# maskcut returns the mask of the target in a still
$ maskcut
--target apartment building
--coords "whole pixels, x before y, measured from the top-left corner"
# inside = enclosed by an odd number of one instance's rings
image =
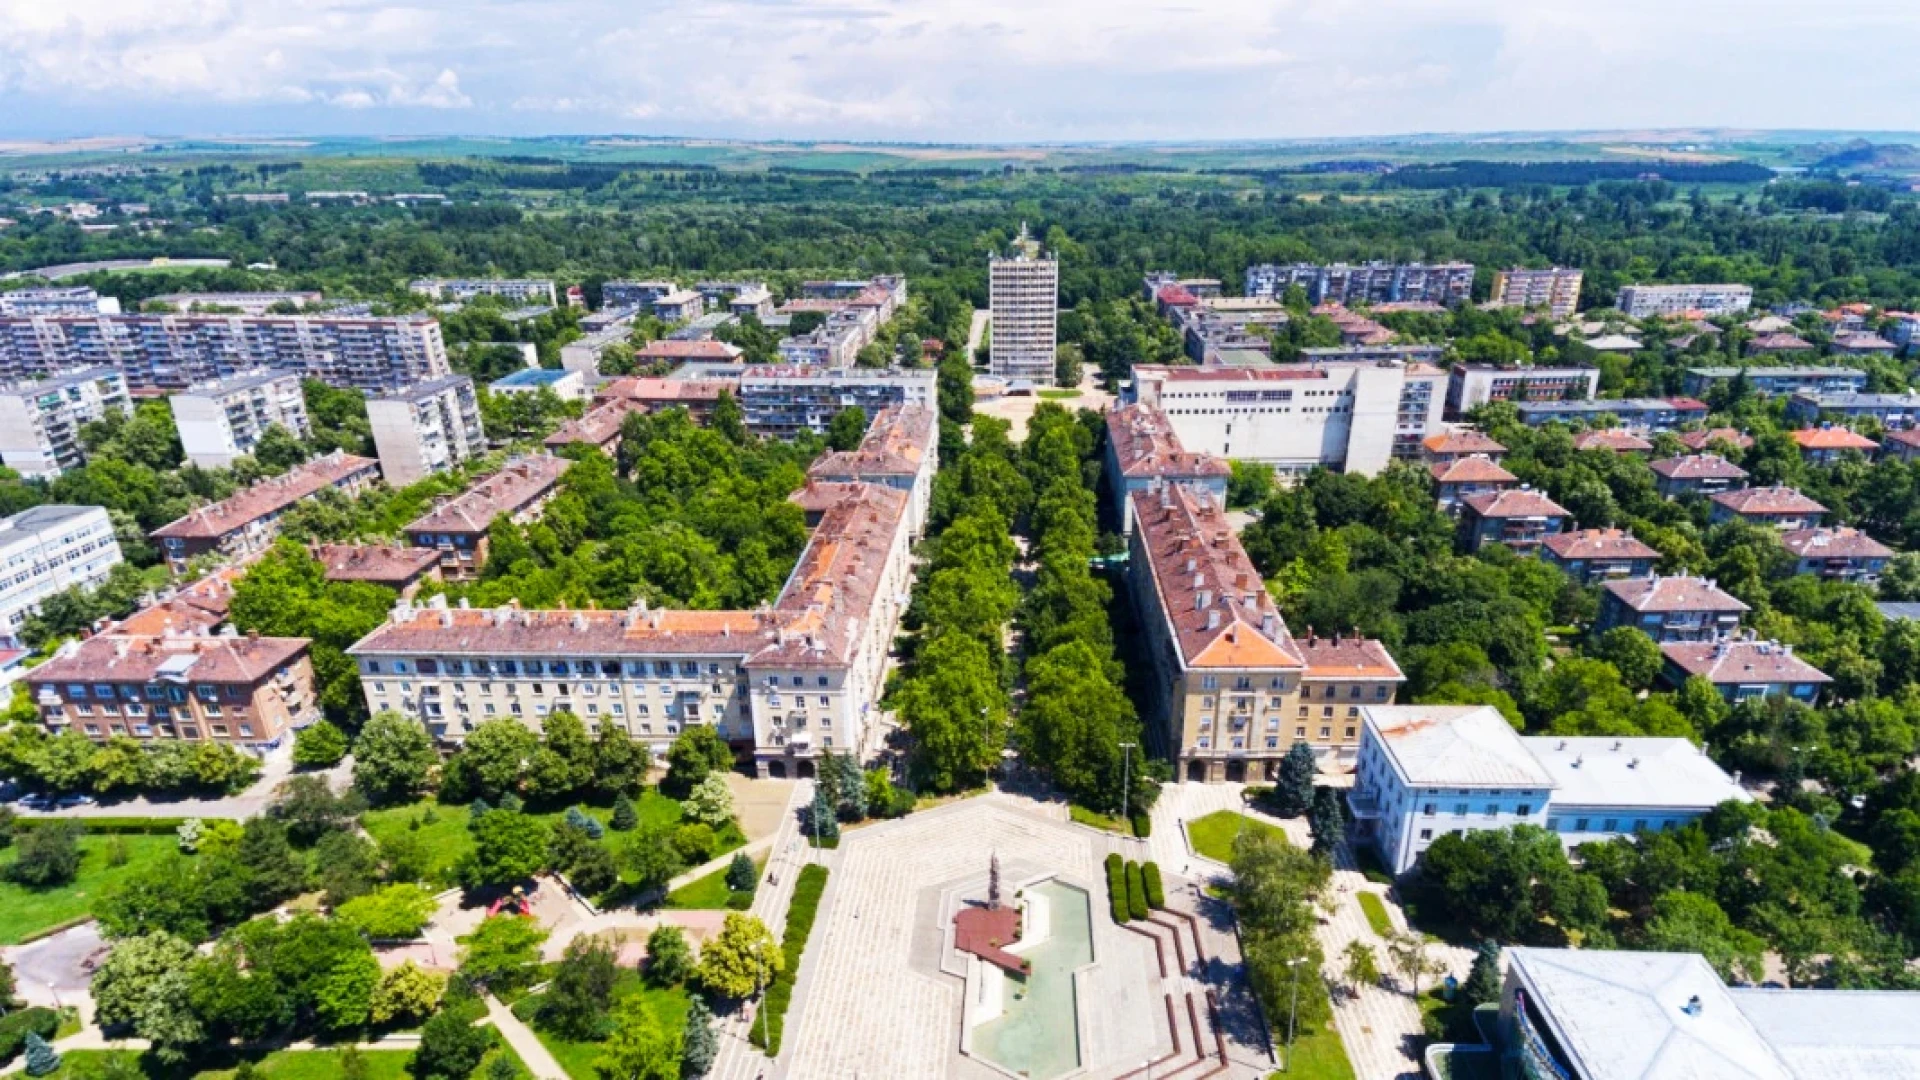
[[[652,314],[666,323],[681,323],[698,318],[705,312],[704,299],[697,291],[677,289],[655,297],[649,305]]]
[[[1454,512],[1464,498],[1495,492],[1518,486],[1518,478],[1492,459],[1482,454],[1429,464],[1428,470],[1434,481],[1437,503],[1442,510]]]
[[[1319,466],[1368,475],[1378,474],[1394,459],[1417,457],[1422,440],[1440,428],[1446,374],[1426,365],[1361,361],[1300,364],[1261,368],[1136,367],[1129,397],[1164,412],[1185,448],[1197,452],[1267,465],[1284,474],[1299,475]]]
[[[1713,641],[1736,633],[1742,616],[1751,608],[1709,579],[1685,576],[1662,576],[1649,572],[1643,576],[1607,582],[1602,589],[1595,633],[1629,625],[1639,629],[1657,642],[1688,641]]]
[[[1541,269],[1517,268],[1495,272],[1490,297],[1490,304],[1501,307],[1543,308],[1559,319],[1569,318],[1577,309],[1584,272],[1575,268],[1552,267]]]
[[[1590,399],[1598,389],[1599,370],[1591,367],[1499,367],[1481,364],[1455,364],[1450,371],[1446,405],[1448,416],[1458,416],[1491,401],[1535,402]]]
[[[289,306],[296,309],[305,309],[323,302],[323,293],[316,291],[254,291],[250,292],[205,292],[173,293],[151,298],[146,304],[163,306],[177,312],[187,313],[212,310],[237,312],[251,316],[264,316]]]
[[[698,381],[729,377],[738,378],[738,395],[748,430],[757,435],[788,440],[802,430],[824,435],[833,418],[845,408],[859,407],[871,418],[891,406],[910,405],[938,408],[935,394],[936,374],[932,369],[829,368],[813,366],[762,365],[728,368],[689,364],[674,371],[672,378]]]
[[[219,502],[197,508],[150,534],[160,544],[172,571],[184,571],[190,559],[211,553],[230,559],[243,559],[266,549],[278,535],[278,519],[296,503],[331,487],[351,496],[381,478],[377,460],[336,452],[304,463],[279,476],[268,478]]]
[[[1844,420],[1872,419],[1888,430],[1903,430],[1920,427],[1920,393],[1875,393],[1853,392],[1824,393],[1812,391],[1800,391],[1793,394],[1787,402],[1787,418],[1791,421],[1807,424]]]
[[[358,662],[371,709],[394,708],[420,718],[442,743],[458,743],[472,726],[492,717],[512,716],[537,729],[551,712],[571,710],[596,732],[602,724],[616,725],[661,754],[687,725],[709,724],[740,753],[751,754],[762,777],[809,777],[823,751],[866,753],[888,652],[910,584],[909,493],[878,484],[812,484],[804,498],[821,506],[818,524],[780,596],[771,606],[749,611],[682,611],[651,609],[643,601],[624,611],[449,608],[439,597],[428,606],[397,605],[389,621],[347,650]]]
[[[552,392],[563,401],[585,401],[590,396],[584,372],[572,370],[537,368],[523,368],[488,385],[489,392],[497,394],[537,394],[543,390]]]
[[[409,524],[403,530],[411,546],[436,550],[441,553],[441,573],[448,580],[472,580],[484,566],[488,548],[487,530],[496,518],[504,516],[518,525],[533,520],[557,491],[558,480],[572,462],[568,459],[541,455],[515,458],[498,471],[476,481],[458,496],[438,496],[432,509]]]
[[[1650,285],[1624,285],[1618,292],[1614,306],[1630,318],[1639,319],[1690,315],[1712,317],[1735,314],[1751,308],[1753,290],[1751,286],[1739,284],[1690,284]]]
[[[1451,306],[1470,301],[1475,270],[1471,263],[1391,263],[1378,261],[1354,265],[1339,263],[1321,265],[1305,263],[1249,266],[1245,274],[1246,296],[1279,299],[1294,285],[1304,289],[1311,303],[1367,304],[1427,302]]]
[[[1736,640],[1669,642],[1660,645],[1664,658],[1661,679],[1676,690],[1692,677],[1704,679],[1731,704],[1753,698],[1780,696],[1811,704],[1833,679],[1794,654],[1792,645],[1750,637]]]
[[[374,584],[393,589],[403,598],[411,598],[425,582],[440,580],[441,554],[433,549],[387,545],[331,544],[314,546],[309,550],[315,560],[323,564],[325,580]]]
[[[1362,706],[1363,732],[1349,804],[1356,820],[1350,837],[1374,847],[1391,873],[1405,875],[1440,836],[1539,824],[1557,834],[1567,848],[1615,837],[1676,830],[1726,801],[1750,802],[1752,798],[1699,748],[1681,738],[1520,736],[1493,707],[1465,705],[1386,706]]]
[[[1801,429],[1790,432],[1789,436],[1799,449],[1803,459],[1814,464],[1831,464],[1846,460],[1852,455],[1860,455],[1870,460],[1879,450],[1879,443],[1846,428],[1823,425],[1819,427]]]
[[[127,411],[131,408],[126,380],[118,370],[108,367],[93,367],[36,380],[21,380],[0,386],[0,463],[29,479],[50,479],[85,462],[85,453],[78,437],[82,425],[102,419],[110,411]]]
[[[763,281],[702,281],[694,284],[694,291],[700,293],[710,309],[725,308],[734,318],[750,314],[763,320],[774,313],[773,294]]]
[[[71,588],[97,586],[123,558],[107,510],[96,506],[44,505],[33,507],[0,520],[0,645],[17,648],[19,631],[47,598]]]
[[[627,399],[615,399],[601,402],[589,407],[579,418],[564,420],[555,431],[542,441],[548,453],[556,453],[567,446],[575,444],[589,445],[609,456],[617,453],[625,420],[628,415],[648,411],[641,403]]]
[[[280,745],[290,733],[320,718],[307,639],[195,634],[134,635],[112,630],[63,645],[54,657],[28,674],[27,681],[44,725],[55,736],[74,729],[100,742],[113,737],[219,743],[260,753]]]
[[[638,309],[650,309],[654,300],[679,290],[673,281],[659,280],[615,280],[602,283],[602,309],[631,307]]]
[[[907,523],[910,538],[917,539],[924,533],[934,476],[938,468],[938,411],[924,404],[889,406],[876,414],[855,451],[824,453],[810,465],[807,476],[815,484],[838,484],[870,483],[901,490],[908,494]]]
[[[1749,474],[1743,468],[1714,453],[1702,453],[1652,461],[1649,466],[1656,476],[1656,488],[1660,495],[1669,499],[1694,495],[1709,495],[1742,487]]]
[[[416,279],[409,284],[410,292],[437,300],[466,303],[480,296],[493,296],[523,304],[544,304],[552,307],[559,303],[558,295],[553,281],[537,279]]]
[[[1430,464],[1444,464],[1470,457],[1484,457],[1497,463],[1507,452],[1507,448],[1476,428],[1458,427],[1442,431],[1421,440],[1420,459]]]
[[[739,347],[716,340],[699,340],[693,341],[664,339],[647,343],[635,352],[636,363],[644,366],[659,363],[674,365],[694,363],[713,365],[740,364],[745,354]]]
[[[1227,460],[1210,454],[1186,450],[1168,417],[1155,404],[1135,403],[1110,410],[1105,418],[1108,431],[1105,475],[1112,490],[1114,517],[1123,535],[1131,535],[1134,525],[1132,496],[1137,492],[1155,490],[1161,485],[1175,484],[1209,492],[1214,499],[1224,504],[1231,470]]]
[[[1650,574],[1660,557],[1660,552],[1626,531],[1616,528],[1568,530],[1548,536],[1542,542],[1540,555],[1543,560],[1559,568],[1575,581],[1583,585]]]
[[[1746,488],[1711,494],[1710,525],[1738,519],[1752,524],[1767,525],[1784,530],[1811,528],[1820,524],[1827,508],[1795,489],[1776,484],[1771,486]]]
[[[1463,496],[1459,503],[1461,544],[1466,552],[1476,552],[1489,543],[1499,543],[1523,554],[1532,554],[1548,537],[1565,530],[1570,519],[1569,512],[1540,492],[1524,487]]]
[[[1877,583],[1887,564],[1896,553],[1864,532],[1852,527],[1820,527],[1784,532],[1781,537],[1782,544],[1796,560],[1795,573],[1853,582],[1871,587]]]
[[[723,393],[739,401],[740,387],[737,375],[721,377],[678,377],[685,372],[676,372],[676,377],[660,378],[622,377],[601,385],[596,392],[595,400],[600,406],[621,401],[638,411],[652,413],[671,408],[684,409],[695,422],[704,424],[709,421]],[[738,368],[703,366],[695,370],[738,372]]]
[[[1382,642],[1353,634],[1324,637],[1310,631],[1305,638],[1294,639],[1308,665],[1300,683],[1300,694],[1291,730],[1277,738],[1270,729],[1265,735],[1264,750],[1290,748],[1292,742],[1306,742],[1315,749],[1320,765],[1338,768],[1354,764],[1360,747],[1361,709],[1367,705],[1392,702],[1406,678]]]
[[[1884,432],[1882,449],[1883,455],[1903,461],[1912,461],[1920,457],[1920,428]]]
[[[591,327],[583,320],[581,326],[584,333],[582,337],[561,346],[560,357],[562,370],[581,373],[588,378],[599,377],[601,358],[612,345],[627,345],[633,333],[632,320],[639,308],[623,308]]]
[[[989,348],[991,374],[1003,379],[1050,387],[1054,383],[1057,337],[1059,266],[1053,256],[1041,252],[1038,244],[1030,239],[1024,227],[1010,254],[991,258],[989,264],[989,286],[992,317]]]
[[[1675,436],[1682,445],[1696,452],[1703,452],[1717,447],[1722,444],[1734,450],[1750,449],[1754,444],[1754,439],[1735,428],[1723,427],[1682,432]]]
[[[72,315],[117,314],[122,310],[118,298],[102,297],[90,286],[55,286],[0,291],[0,317],[48,315]]]
[[[200,383],[168,399],[186,458],[201,468],[226,468],[241,455],[250,454],[269,428],[277,425],[298,438],[312,433],[299,374],[259,369],[221,379]]]
[[[487,443],[473,380],[465,375],[448,375],[416,383],[367,401],[367,411],[383,475],[392,487],[405,487],[435,473],[446,471],[487,451]]]
[[[1632,398],[1628,399],[1599,399],[1524,401],[1516,405],[1517,417],[1528,426],[1537,427],[1553,422],[1590,426],[1605,423],[1620,425],[1642,432],[1672,431],[1682,425],[1704,420],[1710,408],[1703,402],[1687,398]]]
[[[1867,383],[1867,372],[1849,368],[1820,366],[1755,366],[1749,367],[1715,366],[1689,368],[1683,375],[1683,391],[1690,396],[1698,397],[1743,376],[1749,391],[1761,396],[1790,395],[1805,391],[1817,394],[1859,393],[1864,391]]]
[[[179,389],[261,367],[297,373],[339,387],[377,393],[449,373],[450,367],[439,324],[429,317],[259,316],[207,314],[133,314],[85,316],[65,315],[0,317],[0,379],[44,377],[86,367],[108,366],[121,371],[135,389]]]

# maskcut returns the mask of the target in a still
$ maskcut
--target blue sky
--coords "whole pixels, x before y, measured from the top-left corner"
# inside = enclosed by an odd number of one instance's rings
[[[1331,0],[800,0],[533,0],[0,0],[0,137],[94,134],[547,134],[616,132],[749,138],[999,141],[1277,138],[1422,132],[1711,126],[1904,130],[1919,127],[1920,73],[1908,46],[1920,29],[1920,5],[1907,0]]]

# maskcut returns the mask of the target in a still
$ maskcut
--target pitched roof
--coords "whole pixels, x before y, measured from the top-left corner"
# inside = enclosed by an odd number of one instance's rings
[[[1653,461],[1649,466],[1656,474],[1669,479],[1745,479],[1748,475],[1746,470],[1716,454],[1703,453]]]
[[[683,340],[663,339],[650,342],[635,352],[636,358],[643,361],[660,360],[694,360],[712,362],[731,362],[739,360],[744,354],[739,347],[717,340]]]
[[[1209,494],[1178,485],[1166,485],[1156,491],[1142,490],[1132,494],[1139,543],[1146,553],[1157,596],[1186,667],[1245,668],[1303,668],[1307,663],[1225,515],[1224,508]]]
[[[1638,452],[1651,450],[1653,445],[1650,441],[1623,429],[1587,430],[1574,436],[1573,445],[1577,450],[1604,449],[1620,452]]]
[[[597,447],[604,446],[618,436],[625,419],[630,414],[644,411],[644,403],[628,398],[617,398],[599,404],[588,410],[579,418],[566,420],[542,442],[545,446],[555,449],[574,443],[583,443]]]
[[[263,480],[219,502],[198,508],[153,532],[154,537],[214,539],[228,534],[262,518],[278,512],[361,471],[377,469],[378,461],[336,452],[297,466],[283,475]]]
[[[822,479],[880,476],[915,476],[932,451],[936,433],[936,413],[925,405],[896,405],[882,409],[874,418],[857,449],[849,452],[833,452],[822,455],[808,467],[808,476]]]
[[[1711,966],[1698,953],[1516,948],[1507,949],[1510,966],[1530,999],[1529,1016],[1547,1027],[1584,1080],[1789,1080],[1793,1076],[1741,1011]]]
[[[626,400],[652,405],[716,401],[723,390],[738,395],[738,379],[622,377],[603,385],[596,391],[595,399],[602,402]]]
[[[1703,677],[1716,684],[1826,683],[1833,681],[1827,675],[1793,654],[1791,646],[1769,641],[1734,640],[1713,642],[1671,642],[1660,645],[1666,659],[1690,675]]]
[[[1789,435],[1802,450],[1837,450],[1854,449],[1866,452],[1878,449],[1878,443],[1843,427],[1822,427],[1796,430]]]
[[[1864,558],[1889,558],[1896,554],[1893,550],[1860,530],[1849,527],[1819,527],[1808,529],[1792,530],[1781,535],[1781,543],[1792,553],[1802,558],[1824,558],[1841,557]]]
[[[177,598],[160,601],[139,610],[112,626],[110,632],[133,635],[159,635],[169,633],[208,633],[225,621],[223,614],[210,611]]]
[[[283,666],[307,653],[309,639],[183,634],[158,635],[128,634],[111,631],[64,645],[52,659],[27,673],[29,684],[84,682],[143,683],[166,679],[219,683],[250,683],[264,679]]]
[[[313,555],[325,568],[324,576],[327,580],[365,582],[403,587],[436,568],[441,558],[434,549],[385,545],[319,545],[313,549]]]
[[[1792,488],[1780,484],[1767,487],[1756,487],[1712,494],[1710,500],[1734,512],[1743,515],[1782,515],[1808,513],[1825,513],[1827,508]]]
[[[1563,559],[1657,559],[1660,553],[1628,532],[1617,528],[1575,530],[1553,534],[1543,540],[1544,546],[1556,556]]]
[[[1482,518],[1540,517],[1566,517],[1569,512],[1538,491],[1525,488],[1468,495],[1462,501]]]
[[[1920,448],[1920,429],[1902,429],[1893,431],[1888,431],[1883,434],[1883,441],[1897,443],[1910,447]]]
[[[1363,706],[1365,723],[1409,784],[1425,786],[1502,787],[1551,787],[1554,781],[1503,716],[1491,706],[1455,705],[1415,705],[1407,706]]]
[[[1444,484],[1457,483],[1518,483],[1517,477],[1486,456],[1478,454],[1454,459],[1448,462],[1431,464],[1428,469],[1436,482]]]
[[[1295,643],[1308,666],[1302,678],[1311,681],[1350,680],[1379,680],[1404,681],[1402,670],[1381,641],[1356,635],[1325,637],[1310,633],[1304,638],[1296,638]]]
[[[1766,351],[1771,352],[1809,350],[1813,348],[1811,344],[1792,333],[1777,332],[1758,335],[1749,341],[1748,346],[1749,351]]]
[[[1158,409],[1146,404],[1134,404],[1108,412],[1107,421],[1110,443],[1123,477],[1226,477],[1231,471],[1227,462],[1208,454],[1186,451],[1167,416]]]
[[[1680,433],[1677,437],[1682,444],[1693,450],[1705,450],[1713,441],[1725,442],[1737,448],[1743,449],[1750,448],[1755,440],[1735,428],[1723,427]]]
[[[1718,587],[1712,579],[1684,576],[1663,577],[1656,574],[1645,577],[1611,581],[1604,584],[1605,590],[1639,613],[1690,612],[1698,611],[1743,613],[1751,609],[1746,604]]]
[[[513,515],[544,496],[572,464],[572,460],[546,455],[518,457],[498,471],[478,480],[459,495],[439,503],[430,511],[406,525],[404,532],[484,533],[494,519],[502,514]]]
[[[1428,452],[1436,454],[1493,454],[1506,452],[1507,448],[1483,433],[1472,429],[1457,429],[1429,436],[1421,443]]]

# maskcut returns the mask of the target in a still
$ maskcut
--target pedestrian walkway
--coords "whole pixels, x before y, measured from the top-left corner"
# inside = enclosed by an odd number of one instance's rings
[[[815,855],[806,842],[800,826],[800,809],[812,803],[814,784],[810,779],[795,782],[786,815],[768,843],[769,857],[749,913],[760,920],[778,937],[784,932],[786,915],[798,873]],[[749,1042],[749,1032],[754,1011],[750,1006],[717,1017],[720,1051],[708,1075],[709,1080],[753,1080],[770,1074],[773,1063]]]
[[[568,1075],[531,1029],[513,1015],[509,1008],[489,993],[485,999],[489,1019],[537,1080],[569,1080]]]

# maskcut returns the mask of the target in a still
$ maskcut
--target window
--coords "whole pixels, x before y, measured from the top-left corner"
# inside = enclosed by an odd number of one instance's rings
[[[1432,829],[1422,829],[1419,834],[1419,839],[1422,841],[1430,841],[1432,838]]]
[[[1487,803],[1485,810],[1485,816],[1490,818],[1498,815],[1499,811],[1499,807],[1497,803]]]
[[[1636,833],[1647,831],[1648,827],[1648,819],[1635,819],[1632,831]]]
[[[1584,832],[1589,831],[1589,819],[1584,817],[1575,819],[1573,832]]]
[[[1277,737],[1269,737],[1266,741],[1266,747],[1269,749],[1277,749],[1279,741]]]
[[[1463,802],[1454,804],[1453,812],[1454,816],[1466,816],[1469,810],[1469,805]]]
[[[1198,741],[1199,748],[1205,749],[1210,746],[1210,738],[1206,736],[1201,736]]]
[[[1436,804],[1432,803],[1426,803],[1423,807],[1423,816],[1433,816],[1436,812]]]
[[[1602,831],[1609,832],[1614,832],[1618,831],[1618,819],[1614,818],[1605,818],[1602,824]]]
[[[1296,733],[1295,737],[1298,739],[1304,739],[1306,734],[1306,728],[1303,726],[1296,726]]]
[[[1356,736],[1356,727],[1353,725],[1349,725],[1344,728],[1344,738],[1351,740]]]
[[[1531,816],[1531,805],[1522,803],[1518,805],[1516,809],[1517,815],[1523,817]]]
[[[1547,822],[1547,830],[1555,832],[1560,831],[1561,825],[1560,819],[1556,817],[1550,817]]]
[[[1331,732],[1331,727],[1324,725],[1319,728],[1319,738],[1323,740],[1330,738]]]

